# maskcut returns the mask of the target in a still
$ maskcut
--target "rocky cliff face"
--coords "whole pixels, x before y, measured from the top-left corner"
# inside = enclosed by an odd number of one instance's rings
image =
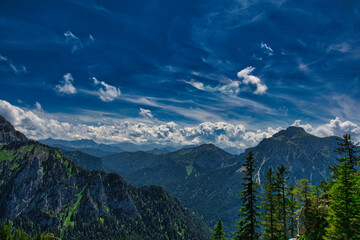
[[[12,124],[5,119],[5,118],[0,115],[0,144],[1,144],[14,141],[26,141],[28,140],[25,135],[15,130]]]
[[[137,188],[129,184],[118,174],[99,171],[86,171],[61,154],[59,150],[33,141],[21,142],[15,141],[0,145],[0,218],[7,218],[31,230],[33,224],[40,225],[42,230],[53,232],[65,239],[126,239],[185,239],[210,239],[210,233],[203,223],[182,206],[178,199],[168,194],[162,187],[154,186],[145,186]]]

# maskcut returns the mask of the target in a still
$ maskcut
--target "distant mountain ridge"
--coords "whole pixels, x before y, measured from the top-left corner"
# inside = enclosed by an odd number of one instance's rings
[[[67,151],[80,151],[94,156],[101,157],[112,154],[116,153],[125,152],[134,152],[141,151],[153,153],[158,154],[164,154],[168,153],[173,152],[180,149],[196,147],[198,145],[174,146],[169,146],[157,144],[147,144],[139,145],[132,143],[128,142],[124,142],[113,144],[100,144],[90,139],[72,140],[64,140],[60,139],[47,138],[38,141],[47,145],[63,149]],[[235,148],[226,148],[226,151],[235,153],[244,152],[239,149]]]
[[[328,137],[322,138],[311,135],[301,128],[295,127],[290,127],[277,133],[272,137],[264,139],[255,147],[247,149],[241,155],[232,155],[211,144],[205,144],[198,147],[183,149],[167,154],[157,155],[143,152],[129,153],[120,153],[102,157],[103,164],[112,171],[119,173],[132,183],[138,186],[146,184],[152,184],[164,186],[168,191],[181,199],[185,206],[203,217],[208,226],[213,227],[220,217],[223,221],[228,233],[233,231],[233,227],[237,218],[237,211],[240,206],[237,195],[240,191],[240,184],[242,180],[241,168],[248,151],[253,151],[256,161],[256,181],[261,182],[268,168],[271,167],[275,170],[283,164],[287,167],[289,172],[290,182],[294,183],[297,179],[308,178],[313,185],[329,177],[330,171],[328,167],[336,164],[337,155],[333,150],[337,145],[337,137]]]
[[[38,225],[44,230],[55,233],[65,239],[137,239],[183,239],[196,240],[201,239],[210,240],[210,232],[200,220],[183,207],[178,199],[170,195],[160,186],[144,186],[137,188],[129,184],[118,174],[94,170],[88,171],[76,165],[58,150],[34,141],[20,141],[24,138],[20,134],[19,137],[14,137],[0,145],[0,219],[8,218],[26,230],[34,231],[33,224]],[[14,129],[6,127],[6,131],[14,131],[8,136],[18,136]]]
[[[151,184],[163,186],[172,194],[180,198],[186,207],[202,216],[209,227],[214,227],[219,217],[223,220],[227,233],[231,232],[237,218],[237,211],[240,206],[237,195],[240,191],[240,183],[242,179],[241,166],[249,150],[253,151],[256,161],[256,173],[255,180],[261,182],[266,171],[270,167],[275,169],[283,164],[287,167],[289,172],[290,182],[303,178],[308,178],[313,185],[328,177],[330,172],[328,167],[335,164],[337,155],[333,150],[337,145],[337,137],[328,137],[322,138],[311,135],[301,128],[295,127],[290,127],[285,130],[280,131],[269,138],[263,139],[257,146],[247,149],[241,155],[233,155],[211,144],[206,144],[196,147],[185,148],[169,153],[156,150],[154,152],[144,151],[114,153],[100,158],[106,171],[119,173],[129,182],[138,186]],[[88,168],[85,161],[77,161],[83,167]],[[75,155],[70,156],[75,162],[77,160]]]

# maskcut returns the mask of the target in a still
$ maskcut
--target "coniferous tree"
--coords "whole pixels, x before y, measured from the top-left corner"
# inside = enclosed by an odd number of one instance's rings
[[[325,239],[330,240],[340,239],[351,240],[360,239],[360,177],[354,174],[353,166],[348,162],[344,162],[337,167],[337,178],[334,182],[329,192],[329,209],[328,216],[326,219],[329,225],[326,229],[326,235]]]
[[[214,240],[226,240],[224,231],[222,226],[222,222],[219,218],[219,220],[216,227],[215,227],[213,235]]]
[[[339,139],[337,152],[343,155],[338,160],[341,164],[333,168],[335,178],[328,193],[329,193],[329,209],[328,216],[326,219],[329,225],[326,229],[326,235],[325,239],[329,240],[338,239],[344,239],[349,240],[356,239],[360,239],[360,176],[356,173],[355,166],[359,158],[355,153],[360,152],[356,149],[358,144],[354,144],[351,140],[351,135],[345,134],[342,139]]]
[[[278,215],[278,216],[281,220],[281,236],[277,239],[282,239],[287,240],[287,207],[288,203],[287,194],[288,190],[287,185],[287,177],[285,176],[287,173],[287,169],[282,164],[281,166],[276,173],[276,182],[278,194],[277,195],[277,199],[279,204]]]
[[[350,134],[347,134],[343,135],[343,138],[337,138],[339,147],[338,147],[334,150],[341,155],[341,157],[336,159],[342,163],[347,162],[352,169],[355,170],[355,166],[359,164],[359,157],[355,155],[359,152],[360,152],[359,147],[359,143],[356,143],[352,142]]]
[[[296,187],[294,190],[296,198],[299,203],[302,207],[304,206],[308,206],[310,203],[310,199],[312,194],[312,190],[313,186],[309,183],[308,179],[301,179],[296,181]]]
[[[278,204],[276,201],[276,188],[275,177],[273,169],[270,167],[265,175],[264,186],[264,196],[261,207],[262,207],[263,211],[261,215],[262,221],[262,225],[263,229],[262,238],[269,240],[277,240],[276,228],[279,224],[278,225],[279,220],[276,216],[276,211]]]
[[[12,222],[10,221],[7,222],[9,223],[3,223],[0,230],[0,239],[3,240],[3,239],[6,240],[11,240],[13,239],[12,234]]]
[[[236,226],[238,230],[234,233],[235,235],[233,239],[238,240],[255,240],[259,238],[259,234],[258,229],[260,224],[259,221],[259,216],[257,204],[258,194],[258,190],[259,184],[254,181],[253,178],[255,167],[254,165],[255,161],[252,151],[250,151],[243,165],[245,174],[242,184],[243,188],[242,192],[238,195],[240,196],[242,205],[237,216],[241,217]]]
[[[288,198],[289,202],[288,200],[288,231],[290,235],[290,237],[295,237],[297,225],[297,219],[296,221],[297,214],[297,210],[299,207],[299,205],[297,201],[296,202],[295,191],[295,187],[291,184],[289,187]]]

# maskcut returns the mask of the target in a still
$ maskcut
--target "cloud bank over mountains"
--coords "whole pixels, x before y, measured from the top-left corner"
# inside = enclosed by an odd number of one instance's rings
[[[57,120],[55,115],[47,113],[42,109],[41,105],[37,102],[34,109],[25,109],[15,106],[4,100],[0,100],[0,114],[6,118],[20,131],[30,138],[37,139],[51,138],[68,140],[83,139],[92,139],[98,142],[106,143],[125,142],[131,142],[137,144],[155,143],[170,146],[195,145],[206,143],[213,143],[221,147],[234,147],[243,149],[254,146],[260,142],[263,138],[267,138],[288,126],[280,126],[276,128],[270,128],[255,130],[248,130],[244,124],[234,124],[223,122],[203,122],[197,125],[185,126],[180,125],[174,122],[142,122],[141,119],[124,120],[104,118],[98,119],[93,119],[93,124],[86,122],[80,122],[74,123]],[[351,133],[355,141],[360,140],[360,126],[348,121],[341,121],[338,117],[325,124],[314,127],[309,124],[301,124],[301,120],[296,120],[292,125],[302,127],[307,131],[318,136],[331,136],[335,135],[340,136],[345,133]],[[151,112],[145,109],[141,109],[139,114],[150,118]]]

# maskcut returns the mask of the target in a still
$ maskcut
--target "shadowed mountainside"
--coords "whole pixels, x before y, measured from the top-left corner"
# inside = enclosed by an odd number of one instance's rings
[[[119,173],[131,183],[140,186],[146,184],[152,184],[164,186],[169,192],[180,198],[186,207],[202,216],[205,222],[211,227],[215,226],[217,220],[221,218],[228,233],[231,232],[237,218],[237,212],[240,206],[237,194],[241,191],[240,184],[242,180],[242,164],[249,150],[253,151],[256,161],[256,180],[260,183],[269,167],[275,169],[283,165],[288,168],[289,183],[294,183],[296,179],[308,178],[311,183],[315,184],[328,177],[330,172],[328,167],[336,164],[337,155],[333,150],[337,143],[336,137],[328,137],[322,138],[314,136],[297,127],[289,127],[288,129],[280,131],[272,137],[262,140],[256,147],[250,148],[240,155],[232,155],[211,144],[202,145],[198,147],[182,149],[171,153],[159,155],[142,152],[113,154],[102,158],[104,164],[107,168]]]
[[[41,226],[41,229],[55,233],[65,239],[110,239],[114,238],[143,239],[210,239],[210,234],[204,223],[183,207],[178,199],[168,194],[161,186],[144,186],[137,188],[129,184],[118,174],[99,171],[88,171],[78,166],[65,156],[57,149],[32,141],[10,141],[0,146],[0,217],[9,219],[31,231],[34,224]],[[9,138],[9,136],[16,136],[16,132],[9,131],[8,135],[4,139],[22,140],[21,136],[16,138]]]

